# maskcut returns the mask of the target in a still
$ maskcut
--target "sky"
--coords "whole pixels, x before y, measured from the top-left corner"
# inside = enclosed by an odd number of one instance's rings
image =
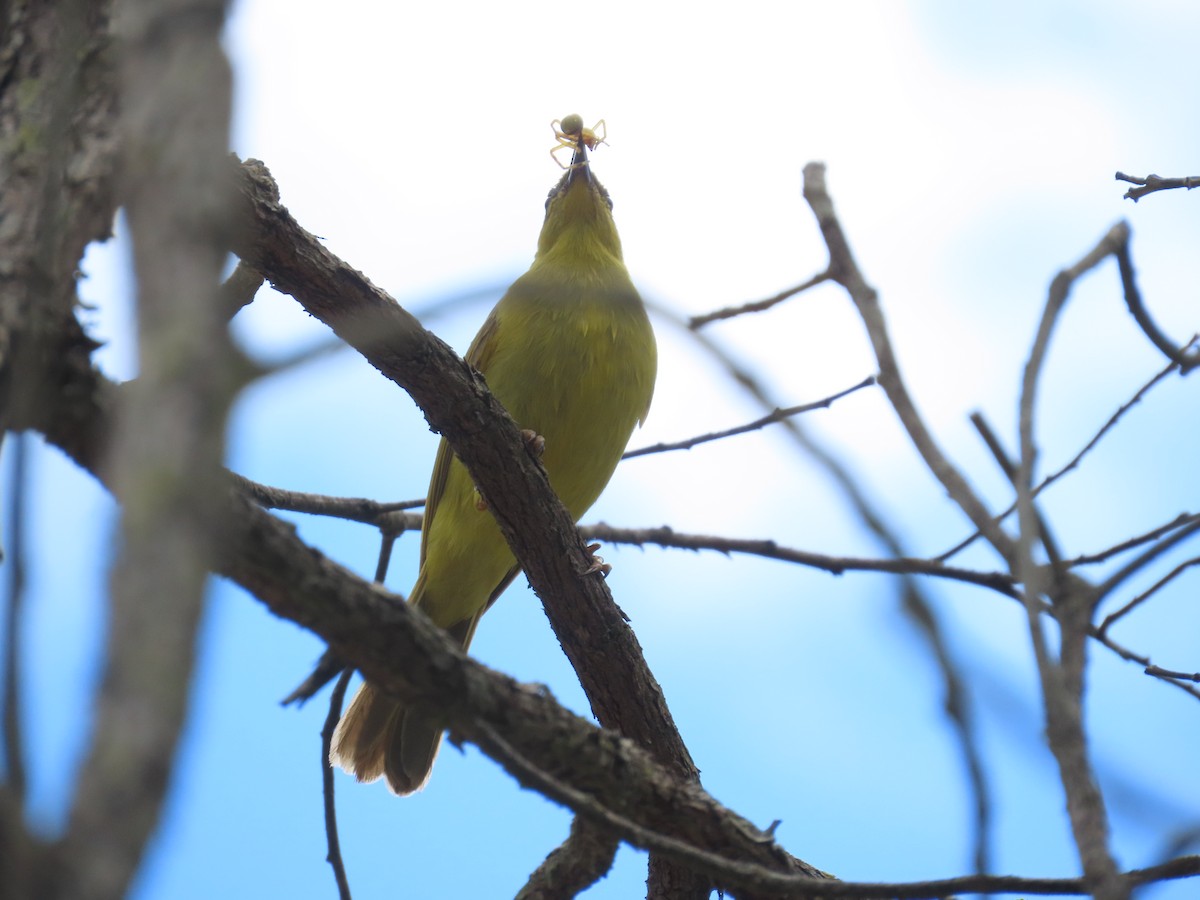
[[[267,162],[297,220],[462,351],[491,305],[532,258],[547,190],[557,181],[550,121],[575,111],[608,129],[592,169],[610,190],[630,272],[656,314],[661,366],[653,408],[633,447],[739,425],[763,412],[673,320],[776,294],[823,269],[825,250],[800,191],[803,164],[819,159],[858,262],[879,295],[911,393],[941,445],[997,510],[1012,496],[966,417],[978,409],[1012,450],[1020,376],[1052,275],[1083,256],[1118,219],[1129,220],[1142,291],[1162,328],[1182,341],[1199,329],[1194,265],[1199,198],[1177,191],[1130,203],[1112,173],[1195,175],[1198,6],[1184,2],[744,2],[719,14],[688,4],[423,4],[243,0],[233,6],[225,39],[237,79],[232,150]],[[971,866],[971,801],[935,666],[884,576],[823,573],[751,558],[606,545],[610,589],[629,617],[710,793],[776,835],[789,852],[849,880],[909,880],[965,874]],[[301,710],[278,706],[321,653],[321,643],[225,581],[212,581],[190,717],[164,819],[132,895],[139,900],[232,896],[336,897],[325,855],[319,764],[325,694]],[[568,830],[569,814],[518,785],[477,750],[444,747],[427,790],[406,800],[338,776],[341,840],[355,897],[510,897]],[[102,638],[105,562],[116,514],[110,499],[54,450],[33,454],[29,612],[24,638],[32,820],[46,834],[61,826],[87,731]],[[294,490],[391,500],[423,496],[436,441],[412,401],[349,350],[267,377],[239,398],[229,427],[229,466],[252,479]],[[774,430],[625,463],[585,522],[777,540],[787,546],[839,555],[880,555],[826,472]],[[1041,709],[1023,613],[1012,601],[976,588],[926,584],[964,675],[979,727],[995,815],[994,872],[1037,877],[1079,873],[1053,760],[1041,740]],[[1126,868],[1156,863],[1173,835],[1200,826],[1200,709],[1193,699],[1093,646],[1087,708],[1097,775],[1111,805],[1114,854]],[[1197,439],[1195,379],[1170,379],[1153,391],[1070,477],[1045,494],[1045,511],[1068,555],[1093,552],[1200,506],[1191,462]],[[1038,438],[1045,472],[1064,464],[1164,363],[1129,320],[1111,260],[1081,281],[1056,332],[1039,400]],[[847,297],[827,285],[764,313],[713,325],[704,331],[785,406],[818,400],[875,372],[868,344]],[[803,422],[857,476],[915,555],[939,554],[970,530],[917,457],[879,391],[860,391]],[[588,706],[532,592],[518,582],[482,622],[471,653],[585,714]],[[117,379],[134,375],[128,249],[119,238],[88,253],[82,289],[103,368]],[[1113,636],[1170,668],[1197,671],[1195,570],[1124,621]],[[265,290],[234,321],[239,343],[266,363],[323,342],[329,334],[291,299]],[[368,578],[379,542],[365,527],[294,516],[301,538]],[[644,894],[645,855],[626,847],[588,899]],[[401,539],[387,584],[405,593],[415,577],[417,538]],[[1112,600],[1107,613],[1189,556],[1186,547]],[[1193,896],[1195,883],[1145,891],[1156,900]],[[972,549],[959,562],[995,569],[994,556]]]

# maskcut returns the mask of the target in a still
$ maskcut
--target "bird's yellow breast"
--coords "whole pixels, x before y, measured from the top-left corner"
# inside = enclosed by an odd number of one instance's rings
[[[546,440],[543,461],[554,489],[576,520],[597,500],[611,476],[636,424],[645,418],[651,400],[656,368],[655,340],[644,309],[618,258],[612,266],[579,267],[569,270],[537,264],[516,282],[498,305],[466,358],[480,369],[491,389],[520,427],[534,430]],[[461,462],[450,460],[444,486],[424,535],[424,566],[413,597],[440,626],[449,627],[476,614],[515,562],[489,510],[479,510],[471,480]]]

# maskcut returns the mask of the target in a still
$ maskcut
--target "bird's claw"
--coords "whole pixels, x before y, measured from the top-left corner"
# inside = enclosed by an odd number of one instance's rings
[[[601,544],[598,543],[588,544],[586,548],[592,559],[591,565],[582,574],[587,575],[592,574],[597,572],[601,573],[603,577],[607,577],[612,570],[612,566],[604,562],[603,558],[598,556],[595,552],[600,548]]]
[[[521,429],[521,437],[525,444],[527,451],[535,458],[541,458],[545,449],[545,438],[532,429]]]

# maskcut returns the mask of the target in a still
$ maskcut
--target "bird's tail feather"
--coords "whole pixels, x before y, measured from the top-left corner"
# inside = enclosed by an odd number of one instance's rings
[[[364,681],[339,722],[332,740],[330,762],[356,777],[359,782],[372,782],[385,775],[390,788],[395,794],[406,795],[418,791],[427,783],[438,752],[445,723],[433,707],[400,702],[382,693],[370,683]],[[469,645],[483,609],[479,614],[449,629],[450,636],[459,641],[465,650]]]

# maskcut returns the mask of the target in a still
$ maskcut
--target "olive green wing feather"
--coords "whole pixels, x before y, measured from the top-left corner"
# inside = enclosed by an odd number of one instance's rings
[[[443,494],[451,462],[454,457],[448,443],[443,437],[439,443],[426,500],[420,552],[419,556],[420,564],[424,565],[426,554],[426,536]],[[499,328],[499,322],[493,311],[475,337],[464,358],[466,362],[478,371],[485,374],[496,344],[495,338]]]

